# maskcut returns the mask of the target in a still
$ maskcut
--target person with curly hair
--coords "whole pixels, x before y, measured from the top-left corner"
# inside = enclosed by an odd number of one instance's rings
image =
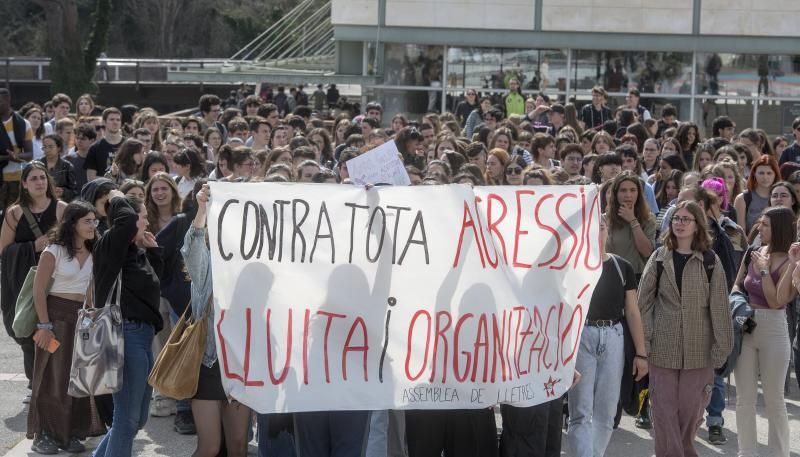
[[[28,416],[27,437],[33,439],[32,451],[42,454],[53,454],[63,449],[70,453],[79,453],[87,450],[80,441],[91,436],[100,436],[106,432],[91,398],[77,398],[67,395],[66,388],[69,384],[75,326],[77,322],[78,311],[83,305],[91,277],[93,265],[92,254],[98,222],[97,212],[91,204],[81,201],[75,201],[66,206],[62,219],[48,234],[49,244],[42,253],[34,280],[33,296],[38,322],[33,338],[36,345],[32,396]]]

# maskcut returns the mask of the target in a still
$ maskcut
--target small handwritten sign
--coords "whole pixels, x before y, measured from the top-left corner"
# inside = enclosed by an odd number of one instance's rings
[[[388,184],[406,186],[411,184],[410,179],[401,160],[399,151],[394,141],[390,141],[346,162],[347,163],[347,169],[353,183],[360,185],[373,184]]]

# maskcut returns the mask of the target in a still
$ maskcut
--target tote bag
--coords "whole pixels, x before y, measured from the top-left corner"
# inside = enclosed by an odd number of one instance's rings
[[[123,379],[124,349],[123,320],[120,305],[122,276],[120,272],[106,299],[105,308],[87,307],[88,300],[84,302],[83,308],[79,311],[76,325],[68,394],[77,398],[110,394],[118,392],[122,388]],[[90,284],[90,293],[94,285]],[[116,301],[111,303],[114,296]],[[116,294],[112,293],[116,287]]]

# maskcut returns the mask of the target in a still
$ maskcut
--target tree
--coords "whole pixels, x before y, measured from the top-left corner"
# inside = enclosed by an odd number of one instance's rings
[[[96,93],[97,88],[93,81],[94,77],[97,57],[106,48],[110,21],[110,0],[95,0],[92,29],[84,47],[82,42],[79,24],[80,20],[76,0],[33,0],[45,13],[47,52],[51,58],[50,69],[50,76],[53,91],[66,93],[75,97],[83,93]]]

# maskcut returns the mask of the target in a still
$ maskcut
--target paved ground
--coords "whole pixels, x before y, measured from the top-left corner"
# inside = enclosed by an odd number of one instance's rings
[[[27,409],[21,402],[27,392],[27,383],[23,374],[21,352],[16,344],[6,336],[4,331],[0,331],[0,408],[2,423],[0,429],[0,454],[7,457],[36,456],[30,449],[30,441],[25,440]],[[135,442],[134,455],[140,457],[174,457],[191,455],[195,446],[195,437],[177,435],[172,428],[172,418],[151,418],[144,431],[140,432]],[[606,456],[647,457],[653,455],[653,445],[649,432],[634,428],[632,418],[624,417],[620,429],[615,432]],[[736,456],[735,398],[735,389],[731,389],[729,407],[724,414],[728,444],[717,447],[709,445],[705,440],[707,433],[705,428],[701,429],[696,445],[701,456]],[[787,399],[793,450],[792,457],[800,457],[800,393],[796,382],[793,378],[791,392]],[[767,439],[767,423],[760,406],[758,422],[760,443],[765,444]],[[98,443],[96,439],[87,442],[87,447],[92,448]],[[770,455],[766,447],[762,447],[762,456]],[[251,446],[251,455],[255,455],[255,447]]]

